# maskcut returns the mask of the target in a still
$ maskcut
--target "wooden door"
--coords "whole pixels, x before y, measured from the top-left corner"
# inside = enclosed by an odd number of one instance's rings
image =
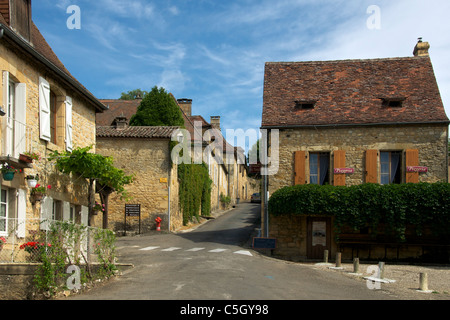
[[[324,217],[309,217],[307,224],[308,228],[307,243],[307,259],[323,259],[324,255],[324,250],[328,250],[329,253],[331,253],[331,219]]]

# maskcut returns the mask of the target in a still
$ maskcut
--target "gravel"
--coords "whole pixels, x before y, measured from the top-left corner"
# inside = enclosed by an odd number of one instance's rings
[[[371,276],[377,278],[376,274],[377,264],[360,264],[359,269],[359,274],[353,274],[354,269],[353,264],[347,263],[342,263],[340,268],[336,268],[336,265],[319,263],[300,263],[325,272],[338,272],[344,276],[353,278],[357,281],[362,281],[375,290],[380,290],[394,298],[400,300],[450,300],[450,265],[411,265],[391,264],[385,263],[383,280],[387,283],[379,283],[379,287],[372,282],[367,283],[366,277]],[[420,291],[420,273],[426,273],[428,278],[428,292]]]

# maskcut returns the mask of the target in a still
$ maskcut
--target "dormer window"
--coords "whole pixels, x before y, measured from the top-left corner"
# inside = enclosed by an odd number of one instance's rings
[[[301,101],[295,101],[295,109],[299,110],[308,109],[314,109],[315,105],[317,101],[311,100],[303,100]]]
[[[406,98],[402,97],[391,97],[389,98],[381,98],[383,107],[403,107],[403,103]]]

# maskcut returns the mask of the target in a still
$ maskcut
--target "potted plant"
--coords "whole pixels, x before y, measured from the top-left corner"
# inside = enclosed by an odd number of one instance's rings
[[[24,152],[24,153],[19,155],[19,160],[28,163],[32,163],[34,159],[35,160],[40,160],[40,156],[38,153],[32,152]]]
[[[46,189],[46,187],[39,185],[41,184],[36,184],[36,186],[35,187],[31,189],[31,194],[32,202],[41,201],[43,198],[47,189],[51,189],[51,187],[49,184]]]
[[[6,181],[12,181],[16,172],[18,170],[11,166],[6,163],[4,163],[3,165],[2,163],[1,171],[3,178]]]
[[[104,204],[100,204],[96,201],[94,205],[93,206],[93,214],[96,215],[101,211],[104,212],[105,210],[105,206]]]
[[[37,174],[35,175],[27,175],[25,178],[27,182],[28,187],[33,188],[37,185],[37,181],[39,180],[39,175]]]

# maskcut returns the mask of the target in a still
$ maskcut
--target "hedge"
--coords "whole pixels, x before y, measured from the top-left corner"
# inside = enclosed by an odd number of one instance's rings
[[[399,241],[404,241],[407,224],[414,224],[417,235],[421,236],[425,225],[430,226],[434,235],[440,237],[450,239],[450,183],[437,183],[399,184],[382,185],[369,183],[354,186],[344,187],[326,185],[322,186],[316,185],[299,185],[280,189],[273,193],[269,201],[269,213],[276,216],[288,214],[307,215],[321,215],[334,216],[335,227],[338,234],[345,225],[357,230],[370,225],[374,231],[381,222],[386,226],[386,232],[397,236]]]

